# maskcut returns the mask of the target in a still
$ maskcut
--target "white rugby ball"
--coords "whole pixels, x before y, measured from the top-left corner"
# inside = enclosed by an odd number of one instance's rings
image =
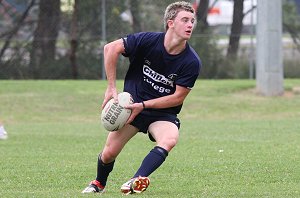
[[[135,103],[130,93],[126,92],[123,92],[118,94],[118,103],[115,103],[113,98],[109,100],[109,101],[105,106],[102,111],[101,116],[101,120],[102,124],[106,130],[111,131],[116,131],[124,126],[128,119],[131,114],[131,109],[128,109],[124,108],[124,106]]]

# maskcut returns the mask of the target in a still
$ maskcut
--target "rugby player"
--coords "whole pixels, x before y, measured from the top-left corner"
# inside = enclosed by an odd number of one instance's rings
[[[191,90],[200,72],[201,64],[200,58],[194,50],[187,42],[190,38],[196,23],[195,11],[190,3],[182,1],[170,4],[165,11],[164,20],[165,32],[143,32],[131,34],[109,43],[104,46],[104,61],[107,78],[107,87],[102,105],[102,109],[108,101],[113,98],[117,101],[116,75],[117,61],[120,55],[122,55],[129,58],[130,65],[125,77],[124,84],[124,91],[129,92],[133,97],[135,103],[126,107],[131,109],[132,113],[125,126],[117,131],[109,133],[104,148],[98,157],[97,174],[96,179],[92,181],[81,193],[104,192],[108,177],[114,166],[115,160],[127,142],[139,132],[141,132],[149,135],[150,140],[154,141],[156,145],[145,157],[136,173],[125,183],[121,187],[121,192],[125,194],[141,193],[146,190],[150,183],[149,177],[156,169],[160,167],[167,157],[169,153],[177,143],[179,136],[180,121],[177,117],[181,110],[184,100]],[[130,160],[136,157],[132,153]]]

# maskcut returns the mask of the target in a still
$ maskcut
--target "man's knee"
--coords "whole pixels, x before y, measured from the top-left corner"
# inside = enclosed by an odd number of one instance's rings
[[[99,158],[101,158],[102,162],[107,163],[109,163],[115,160],[118,154],[118,153],[113,150],[115,149],[106,148],[101,152],[103,153],[99,154]]]
[[[168,152],[172,150],[176,145],[178,141],[178,137],[169,137],[171,138],[166,138],[160,141],[157,141],[158,145],[159,146],[167,150]]]

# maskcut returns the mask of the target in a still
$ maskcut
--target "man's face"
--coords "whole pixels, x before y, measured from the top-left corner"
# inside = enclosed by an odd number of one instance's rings
[[[182,39],[187,40],[191,37],[195,22],[195,18],[193,13],[185,11],[180,11],[177,15],[177,17],[172,21],[174,22],[170,21],[171,25],[174,30],[174,31],[178,36],[184,38]]]

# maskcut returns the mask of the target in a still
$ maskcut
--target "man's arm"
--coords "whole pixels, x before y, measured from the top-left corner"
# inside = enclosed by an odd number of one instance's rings
[[[190,89],[177,85],[176,86],[176,90],[173,94],[166,96],[165,96],[158,98],[145,101],[143,101],[145,106],[145,108],[156,108],[156,109],[173,107],[176,106],[183,104],[184,101],[187,95],[189,94],[190,90]],[[125,108],[130,108],[132,111],[132,113],[129,118],[127,122],[127,124],[132,122],[134,119],[143,109],[144,108],[142,103],[135,103],[133,104],[128,106]]]
[[[190,89],[180,86],[176,85],[176,90],[173,94],[166,96],[150,100],[146,101],[144,101],[145,108],[158,108],[156,109],[163,108],[167,108],[176,106],[181,105],[186,97],[190,91]]]
[[[103,109],[105,105],[112,97],[117,101],[117,97],[116,80],[116,71],[119,55],[125,52],[124,44],[122,39],[118,39],[105,45],[104,48],[104,62],[107,80],[107,87],[102,105]]]

